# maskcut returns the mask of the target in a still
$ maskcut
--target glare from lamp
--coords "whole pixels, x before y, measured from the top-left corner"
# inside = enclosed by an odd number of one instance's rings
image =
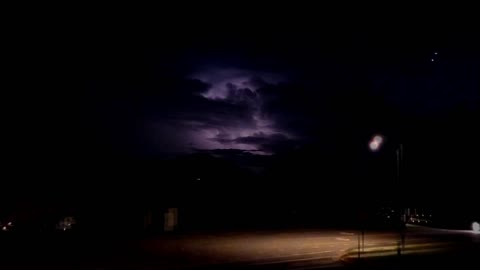
[[[369,149],[374,152],[378,151],[381,147],[384,141],[383,137],[379,135],[375,135],[369,143]]]
[[[477,234],[480,233],[480,224],[477,222],[473,222],[472,224],[472,228],[473,232]]]

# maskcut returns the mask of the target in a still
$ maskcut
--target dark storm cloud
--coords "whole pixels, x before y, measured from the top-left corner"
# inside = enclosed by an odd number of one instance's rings
[[[142,118],[147,119],[146,125],[151,127],[149,134],[154,143],[163,150],[168,150],[174,152],[188,152],[190,148],[196,148],[213,149],[222,145],[212,144],[208,138],[222,134],[229,134],[238,129],[255,129],[256,123],[252,115],[252,107],[245,102],[239,100],[227,99],[209,99],[201,95],[205,91],[200,91],[194,87],[189,91],[183,90],[181,95],[173,94],[162,96],[157,99],[146,99],[144,102],[149,104],[148,109]]]
[[[278,133],[267,135],[260,132],[251,136],[241,137],[235,139],[235,143],[250,144],[259,145],[260,150],[267,152],[273,153],[277,153],[283,151],[290,150],[294,149],[303,143],[301,139],[295,139],[289,138],[283,134]]]
[[[146,95],[142,93],[141,100],[141,107],[149,118],[153,120],[158,119],[167,120],[173,122],[179,121],[180,123],[191,124],[200,127],[204,127],[245,126],[252,126],[254,125],[251,113],[252,109],[247,99],[252,95],[250,89],[230,89],[232,93],[228,99],[210,99],[203,96],[212,86],[199,80],[180,79],[175,82],[165,85],[158,85],[150,86]]]
[[[239,89],[237,85],[231,83],[227,83],[226,87],[228,91],[228,93],[226,99],[231,102],[236,103],[240,103],[249,104],[253,106],[257,103],[259,98],[257,94],[249,88],[240,88]]]
[[[277,85],[266,85],[258,89],[258,93],[263,97],[263,109],[262,113],[268,117],[275,120],[276,126],[287,131],[291,134],[298,138],[306,139],[319,134],[315,134],[316,130],[329,128],[334,123],[333,119],[338,115],[338,111],[331,110],[335,103],[339,106],[344,107],[345,102],[348,102],[347,97],[336,96],[335,91],[338,85],[315,85],[301,84],[294,82],[289,82]],[[344,87],[341,91],[346,91]]]
[[[229,69],[214,70],[200,74],[204,80],[197,79],[193,76],[177,76],[158,74],[133,80],[129,78],[123,83],[116,81],[97,82],[92,93],[103,116],[93,121],[100,121],[99,127],[108,125],[108,136],[115,137],[115,143],[129,143],[135,151],[151,153],[168,153],[175,154],[191,152],[195,149],[236,149],[257,154],[271,154],[273,148],[266,146],[281,141],[279,136],[288,137],[288,132],[277,128],[276,124],[263,111],[263,97],[257,92],[257,88],[274,83],[277,76],[249,70]],[[259,133],[264,139],[259,140]]]
[[[256,133],[250,136],[242,137],[241,137],[234,139],[235,142],[249,144],[264,144],[268,143],[272,141],[283,141],[288,140],[286,136],[282,134],[275,134],[267,135],[263,133],[259,132],[261,133]]]
[[[220,158],[227,161],[231,162],[240,168],[244,168],[252,172],[260,172],[264,171],[266,164],[268,164],[270,156],[260,155],[256,154],[257,151],[248,150],[250,151],[235,149],[194,149],[194,153],[198,154],[207,155],[216,158]],[[259,150],[258,152],[263,152]]]
[[[250,109],[249,107],[243,104],[233,103],[221,100],[210,100],[203,97],[193,97],[187,100],[175,100],[176,109],[170,108],[168,113],[170,117],[169,119],[172,120],[184,121],[186,123],[190,123],[204,128],[213,127],[211,128],[222,127],[252,126],[254,125]]]
[[[230,137],[224,134],[220,134],[211,140],[217,141],[223,144],[229,144],[252,145],[258,148],[258,150],[268,153],[274,153],[280,150],[293,149],[293,147],[297,146],[301,141],[287,137],[286,135],[280,133],[266,134],[262,132],[259,132],[252,135],[230,139]]]

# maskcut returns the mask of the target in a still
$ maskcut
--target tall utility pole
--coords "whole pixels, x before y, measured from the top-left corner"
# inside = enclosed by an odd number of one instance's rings
[[[403,164],[404,154],[403,144],[401,142],[396,149],[396,180],[394,185],[394,189],[396,189],[396,209],[399,220],[398,229],[400,240],[399,238],[397,252],[399,256],[401,254],[401,250],[405,248],[405,224],[406,220],[403,205],[402,195],[401,176],[401,172]],[[369,147],[370,151],[375,152],[380,150],[384,141],[383,136],[379,135],[375,135],[369,143]],[[360,255],[360,235],[359,237],[359,257]],[[362,243],[363,241],[363,230],[362,232]]]
[[[381,135],[376,135],[368,142],[368,147],[371,152],[375,152],[379,151],[384,143],[384,137]],[[360,229],[360,233],[358,237],[358,257],[360,258],[361,251],[362,252],[364,252],[365,244],[365,229],[363,225],[363,221],[362,219],[360,223],[361,228]]]
[[[397,189],[397,198],[399,219],[399,232],[401,244],[401,249],[405,249],[405,228],[404,230],[405,222],[405,215],[402,200],[401,172],[404,157],[403,150],[403,144],[400,143],[396,151],[396,167]],[[400,250],[399,248],[399,252],[400,254]]]

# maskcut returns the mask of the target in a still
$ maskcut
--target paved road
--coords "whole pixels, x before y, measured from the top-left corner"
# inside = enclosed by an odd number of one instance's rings
[[[357,254],[359,232],[352,230],[324,231],[320,230],[292,230],[290,231],[250,232],[186,235],[171,237],[163,237],[142,242],[143,253],[148,255],[154,261],[155,265],[165,269],[172,268],[200,268],[204,266],[212,267],[214,265],[225,266],[225,264],[233,266],[281,266],[281,268],[298,269],[336,265],[345,254]],[[408,226],[406,236],[405,251],[411,252],[431,251],[443,247],[447,244],[474,241],[479,241],[480,235],[474,235],[470,232],[433,229],[415,226]],[[364,247],[365,253],[360,255],[367,257],[372,254],[378,254],[379,249],[383,252],[394,250],[398,245],[399,235],[394,232],[366,232],[365,237]]]
[[[210,233],[164,235],[141,241],[127,241],[120,235],[109,238],[85,237],[53,237],[48,236],[34,238],[26,237],[6,239],[2,238],[0,250],[2,255],[1,269],[19,268],[24,269],[171,269],[211,269],[215,267],[233,269],[253,268],[270,269],[302,269],[340,266],[348,260],[358,256],[358,232],[354,230],[310,230],[261,231],[255,232]],[[431,252],[458,244],[472,243],[480,247],[480,236],[467,231],[451,231],[409,226],[407,232],[405,253]],[[365,251],[361,257],[386,256],[394,254],[399,238],[396,232],[366,232],[365,237]]]

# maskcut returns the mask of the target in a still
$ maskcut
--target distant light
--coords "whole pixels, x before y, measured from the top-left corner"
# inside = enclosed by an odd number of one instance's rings
[[[378,135],[375,135],[369,143],[369,149],[372,151],[378,151],[380,148],[384,140],[382,136]]]
[[[8,226],[12,226],[12,222],[8,222],[7,224]]]
[[[434,52],[435,55],[438,55],[438,52]]]
[[[431,61],[434,62],[434,59],[432,57]]]
[[[7,229],[7,226],[3,226],[2,229],[3,231],[7,231],[8,227]]]
[[[480,224],[477,222],[473,222],[472,225],[472,229],[474,233],[480,233]]]
[[[197,178],[197,181],[200,181],[201,179],[202,178]]]

